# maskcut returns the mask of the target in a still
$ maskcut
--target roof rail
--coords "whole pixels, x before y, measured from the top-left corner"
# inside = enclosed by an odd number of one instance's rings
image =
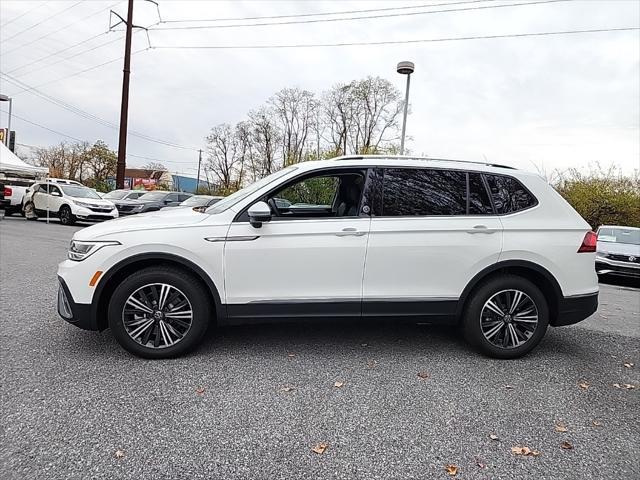
[[[384,159],[394,159],[417,160],[425,161],[448,162],[483,165],[493,167],[515,170],[516,168],[511,166],[486,162],[460,160],[433,158],[427,157],[411,156],[389,155],[346,155],[334,158],[335,161],[350,160]]]

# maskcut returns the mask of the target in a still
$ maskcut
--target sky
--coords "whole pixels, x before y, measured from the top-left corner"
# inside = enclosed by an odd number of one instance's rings
[[[615,165],[627,174],[640,167],[640,30],[527,37],[309,48],[190,48],[383,42],[634,27],[640,27],[640,0],[577,0],[534,3],[530,0],[483,0],[291,1],[253,0],[221,1],[158,0],[159,11],[151,1],[135,0],[133,21],[149,30],[137,29],[134,35],[130,95],[129,130],[147,137],[128,135],[128,166],[139,166],[151,160],[163,162],[171,171],[195,175],[199,153],[210,128],[219,123],[237,123],[281,88],[296,87],[320,93],[335,84],[371,76],[385,77],[404,92],[406,77],[395,72],[397,61],[410,60],[417,66],[411,80],[407,146],[412,153],[434,157],[500,163],[536,172]],[[119,20],[110,10],[126,18],[127,2],[111,0],[0,0],[0,93],[13,97],[12,127],[22,148],[48,146],[64,141],[101,139],[117,149],[124,46],[123,25],[108,29]],[[313,19],[313,23],[224,27],[269,22],[281,23]],[[0,126],[6,127],[8,103],[0,102]],[[257,20],[219,20],[284,15],[307,16]],[[309,14],[347,11],[356,13],[313,16]],[[378,16],[341,21],[316,20]],[[162,30],[198,26],[218,27]]]

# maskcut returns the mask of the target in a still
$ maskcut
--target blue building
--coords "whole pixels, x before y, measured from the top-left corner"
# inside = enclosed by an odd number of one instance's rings
[[[182,174],[175,174],[171,174],[173,181],[173,190],[180,191],[190,193],[195,193],[197,188],[197,177],[186,176]],[[201,178],[200,181],[200,187],[206,188],[210,186],[209,183]],[[215,187],[214,185],[211,185],[211,189]]]

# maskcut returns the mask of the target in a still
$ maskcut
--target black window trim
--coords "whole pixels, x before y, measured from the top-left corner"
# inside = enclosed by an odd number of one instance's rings
[[[310,178],[324,173],[345,170],[358,171],[363,172],[365,178],[357,216],[331,217],[292,217],[282,221],[311,220],[326,220],[347,219],[370,218],[372,211],[368,214],[362,212],[366,189],[369,185],[369,172],[378,167],[363,165],[346,165],[342,166],[331,166],[309,171],[301,172],[296,175],[277,185],[250,203],[234,216],[232,223],[248,223],[247,212],[251,205],[263,200],[273,193],[297,181],[306,177]],[[273,221],[280,221],[278,217],[274,217]]]

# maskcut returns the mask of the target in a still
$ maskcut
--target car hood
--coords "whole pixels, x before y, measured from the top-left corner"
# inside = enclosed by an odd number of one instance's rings
[[[85,203],[102,206],[108,206],[112,207],[115,205],[112,201],[100,198],[99,199],[95,198],[77,197],[72,197],[69,199],[79,201]]]
[[[640,257],[640,245],[629,244],[621,243],[609,242],[597,241],[597,252],[604,253],[608,253],[626,255]]]
[[[211,218],[211,215],[194,211],[191,209],[171,209],[144,213],[132,216],[121,217],[117,219],[111,220],[82,229],[77,232],[74,237],[77,240],[93,240],[124,232],[151,230],[180,227],[198,224],[206,219]]]
[[[142,203],[141,201],[135,200],[124,199],[122,200],[112,200],[113,203],[117,205],[141,205]]]

